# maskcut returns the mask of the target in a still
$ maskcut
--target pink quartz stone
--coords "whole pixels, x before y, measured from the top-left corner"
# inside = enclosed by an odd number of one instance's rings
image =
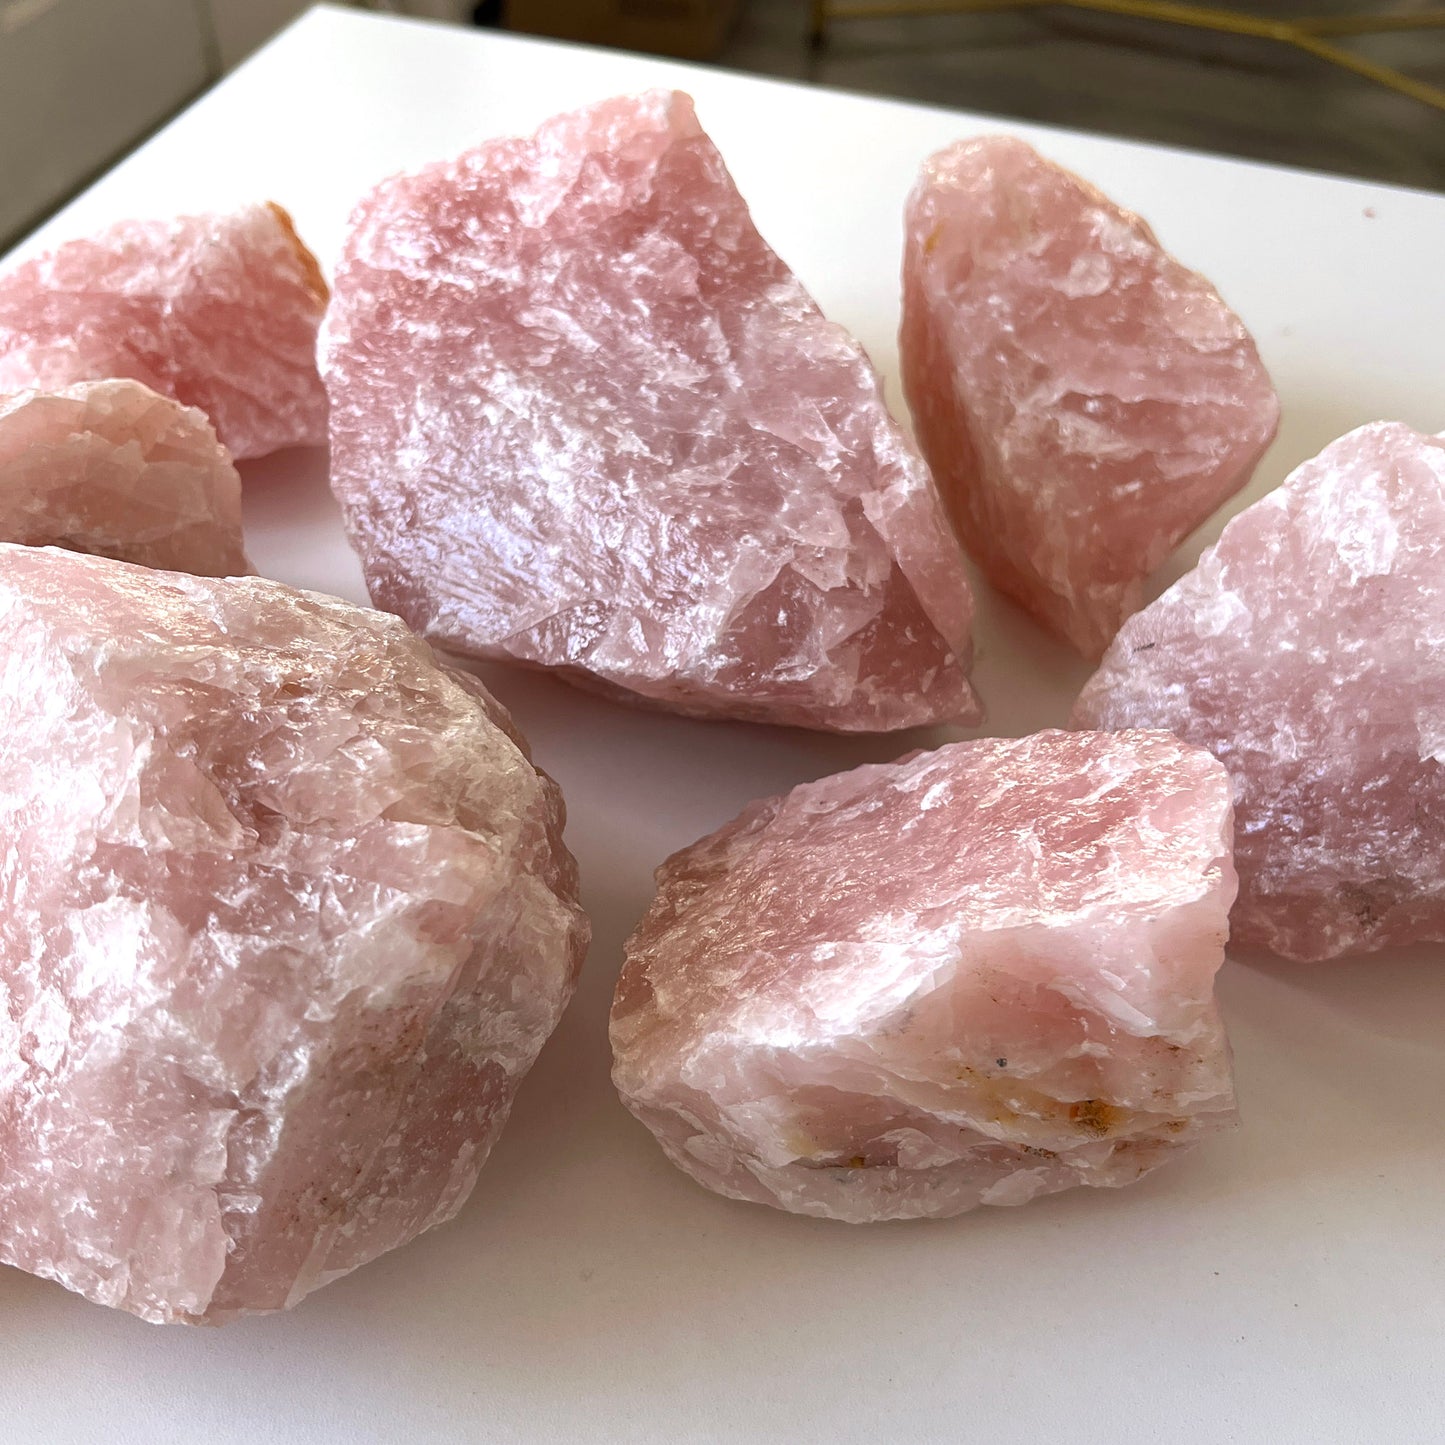
[[[0,541],[59,546],[148,566],[218,576],[251,571],[242,546],[241,479],[204,415],[159,395],[137,381],[84,382],[55,393],[28,392],[0,400]]]
[[[1295,471],[1281,487],[1234,518],[1195,569],[1124,627],[1075,706],[1074,724],[1094,728],[1163,727],[1215,753],[1232,775],[1238,822],[1236,852],[1241,891],[1232,919],[1236,941],[1304,961],[1445,936],[1445,441],[1381,422],[1351,432]]]
[[[71,241],[0,275],[0,393],[34,388],[51,392],[80,381],[126,376],[207,413],[229,452],[244,459],[288,446],[325,443],[326,397],[316,366],[316,338],[328,294],[321,272],[280,207],[261,203],[230,213],[120,223],[90,238]]]
[[[901,344],[904,383],[919,437],[965,544],[993,584],[1089,657],[1097,659],[1125,617],[1142,605],[1144,581],[1183,538],[1245,484],[1277,429],[1278,401],[1248,332],[1207,282],[1164,253],[1147,224],[1015,138],[997,136],[958,143],[929,159],[907,205]]]
[[[205,580],[56,550],[0,545],[0,858],[0,1259],[153,1321],[210,1322],[283,1307],[458,1211],[504,1122],[515,1090],[564,1008],[586,945],[573,864],[561,842],[562,800],[480,685],[449,672],[396,619],[261,579]]]
[[[849,731],[890,729],[980,714],[969,684],[971,598],[958,551],[923,463],[885,409],[877,377],[856,341],[828,320],[762,238],[686,95],[658,90],[555,118],[530,139],[493,141],[449,162],[387,180],[360,203],[339,269],[322,352],[332,403],[333,482],[375,600],[451,650],[547,668],[605,692],[677,711]]]
[[[629,942],[613,1010],[614,1079],[626,1105],[653,1131],[670,1160],[709,1188],[732,1197],[852,1222],[956,1214],[983,1204],[1015,1204],[1076,1185],[1123,1186],[1235,1117],[1230,1054],[1213,995],[1233,894],[1228,777],[1212,757],[1160,732],[1089,736],[1053,731],[1022,739],[963,743],[826,778],[759,804],[661,866],[658,896]]]

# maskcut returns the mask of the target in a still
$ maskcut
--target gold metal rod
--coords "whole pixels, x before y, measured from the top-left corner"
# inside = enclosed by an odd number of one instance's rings
[[[1432,10],[1409,14],[1323,17],[1290,19],[1251,16],[1240,12],[1166,0],[861,0],[857,3],[832,4],[827,0],[812,0],[815,23],[832,19],[864,19],[954,14],[977,14],[1053,7],[1096,11],[1230,33],[1288,40],[1288,32],[1301,31],[1316,35],[1356,35],[1445,27],[1445,10]]]
[[[1234,34],[1287,41],[1293,37],[1289,22],[1169,0],[939,0],[931,5],[927,0],[865,0],[861,3],[825,4],[827,18],[856,19],[951,14],[970,14],[1052,7],[1118,15]]]
[[[1250,16],[1239,12],[1167,0],[1060,0],[1068,8],[1145,19],[1188,27],[1238,35],[1277,40],[1292,39],[1289,22],[1276,18]]]
[[[1354,72],[1429,106],[1445,112],[1445,90],[1414,79],[1390,67],[1377,63],[1335,44],[1300,33],[1289,42],[1296,47],[1340,67]]]
[[[1445,10],[1435,9],[1411,14],[1388,14],[1373,16],[1346,16],[1296,19],[1290,22],[1298,31],[1319,36],[1346,36],[1445,28]]]
[[[950,14],[978,14],[1036,8],[1059,4],[1061,0],[933,0],[891,0],[877,0],[873,3],[832,4],[825,0],[814,0],[815,12],[822,11],[824,19],[842,19],[909,18]]]
[[[1411,15],[1394,14],[1371,17],[1328,17],[1292,20],[1266,18],[1174,0],[934,0],[875,0],[871,3],[834,4],[827,0],[812,0],[814,45],[823,44],[827,20],[951,14],[974,14],[1042,8],[1048,6],[1124,16],[1193,28],[1270,40],[1289,45],[1439,110],[1445,111],[1445,90],[1415,79],[1394,68],[1364,57],[1320,37],[1331,35],[1345,36],[1445,27],[1445,11],[1434,9]]]

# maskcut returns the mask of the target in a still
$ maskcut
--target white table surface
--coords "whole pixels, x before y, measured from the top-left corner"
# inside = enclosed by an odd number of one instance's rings
[[[757,796],[924,739],[846,740],[637,714],[540,678],[498,671],[489,675],[566,791],[596,939],[577,999],[522,1092],[511,1124],[460,1219],[313,1297],[294,1313],[207,1331],[152,1327],[0,1268],[0,1438],[7,1442],[441,1442],[466,1441],[1053,1442],[1434,1442],[1445,1439],[1445,970],[1439,949],[1313,968],[1231,961],[1221,981],[1246,1124],[1124,1192],[1086,1191],[947,1221],[858,1228],[799,1218],[710,1196],[672,1169],[609,1088],[605,1017],[625,935],[650,898],[650,868]],[[325,260],[336,252],[351,202],[373,179],[621,90],[674,83],[690,90],[766,234],[834,318],[850,326],[893,378],[901,206],[918,165],[933,149],[998,121],[608,53],[322,9],[309,15],[56,218],[36,240],[56,240],[106,220],[276,198]],[[1383,416],[1445,429],[1445,198],[1009,123],[1150,219],[1168,246],[1210,276],[1253,328],[1284,400],[1284,426],[1251,491],[1256,495],[1342,430]],[[259,569],[290,582],[365,600],[315,455],[296,454],[247,468],[249,546]],[[1005,605],[982,596],[977,680],[998,733],[1060,723],[1086,670]],[[1176,574],[1218,529],[1220,517],[1176,559]]]

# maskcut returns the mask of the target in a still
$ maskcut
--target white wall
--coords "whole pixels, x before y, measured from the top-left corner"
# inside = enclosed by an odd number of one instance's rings
[[[192,0],[0,0],[0,242],[26,225],[203,87],[207,77],[200,27]]]
[[[474,0],[396,0],[396,3],[379,3],[375,8],[418,16],[446,20],[469,20],[475,7]]]
[[[0,0],[0,249],[202,89],[212,78],[207,30],[202,18],[207,8],[221,70],[229,69],[310,6],[311,0]],[[353,0],[364,7],[453,20],[469,18],[473,0]]]
[[[235,65],[310,6],[311,0],[210,0],[222,63],[228,69]]]
[[[224,65],[229,69],[307,8],[313,0],[208,0],[214,19]],[[350,0],[363,8],[452,21],[469,19],[476,0]]]

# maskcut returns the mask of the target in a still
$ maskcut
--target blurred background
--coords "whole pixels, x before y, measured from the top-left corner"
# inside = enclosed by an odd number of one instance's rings
[[[914,0],[491,0],[375,0],[363,7],[466,25],[478,24],[674,55],[738,69],[1424,187],[1445,190],[1445,0],[1211,0],[1218,30],[1179,25],[1180,12],[1207,8],[1165,0],[1099,0],[1076,6],[1031,0]],[[0,247],[16,238],[307,8],[309,0],[0,0]],[[1272,21],[1295,26],[1304,43],[1284,43],[1266,33]]]

